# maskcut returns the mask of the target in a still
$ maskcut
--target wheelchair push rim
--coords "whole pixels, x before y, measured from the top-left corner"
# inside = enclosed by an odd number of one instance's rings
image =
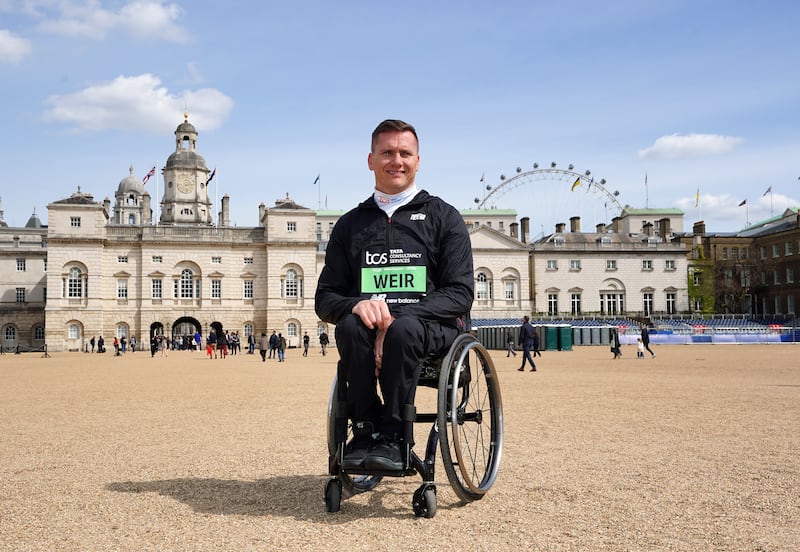
[[[481,499],[491,487],[496,479],[502,454],[503,436],[503,422],[502,403],[496,371],[487,350],[471,334],[463,334],[457,338],[443,362],[439,381],[437,419],[440,432],[440,446],[443,464],[452,488],[463,501],[468,502]]]

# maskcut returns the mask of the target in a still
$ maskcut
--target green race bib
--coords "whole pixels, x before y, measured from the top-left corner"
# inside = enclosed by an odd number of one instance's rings
[[[426,293],[426,266],[389,266],[387,267],[370,267],[361,269],[361,281],[362,293]]]

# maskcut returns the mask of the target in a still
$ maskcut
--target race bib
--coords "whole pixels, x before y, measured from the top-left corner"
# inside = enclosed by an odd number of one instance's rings
[[[426,266],[385,266],[383,267],[367,267],[361,269],[361,277],[362,293],[382,294],[387,293],[426,293]]]

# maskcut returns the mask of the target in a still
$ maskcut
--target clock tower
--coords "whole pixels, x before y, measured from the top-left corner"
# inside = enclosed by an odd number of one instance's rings
[[[212,215],[208,189],[209,172],[203,157],[196,152],[197,130],[188,120],[188,113],[184,113],[184,121],[175,130],[176,150],[169,157],[163,170],[164,192],[161,206],[160,225],[212,225]]]

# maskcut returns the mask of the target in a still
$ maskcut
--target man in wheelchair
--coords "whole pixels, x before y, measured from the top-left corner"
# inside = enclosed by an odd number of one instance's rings
[[[462,329],[459,317],[469,312],[473,301],[473,268],[471,243],[463,218],[454,207],[416,187],[415,178],[420,162],[418,137],[413,126],[400,120],[385,120],[373,132],[367,167],[374,173],[375,187],[373,194],[339,219],[331,234],[315,297],[316,312],[322,320],[336,325],[335,336],[340,358],[338,366],[339,400],[345,403],[353,428],[353,438],[347,445],[341,464],[345,471],[400,472],[404,467],[404,407],[412,403],[422,361],[428,357],[444,355]],[[377,392],[379,383],[382,401]]]

